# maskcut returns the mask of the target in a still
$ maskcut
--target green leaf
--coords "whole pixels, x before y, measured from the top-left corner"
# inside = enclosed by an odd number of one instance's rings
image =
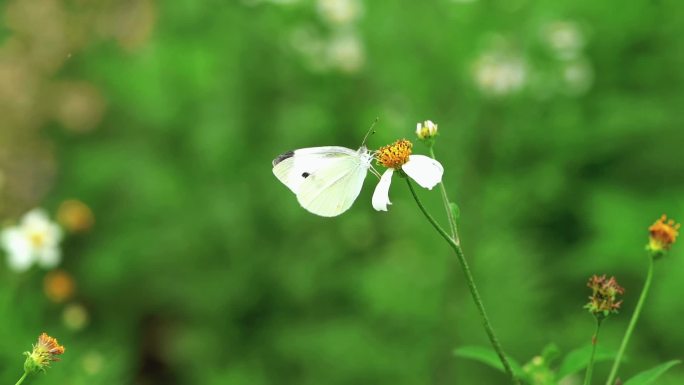
[[[574,350],[567,354],[563,360],[557,374],[559,379],[561,379],[568,375],[578,372],[587,367],[591,355],[592,345],[588,345]],[[595,359],[595,363],[612,359],[617,355],[616,351],[604,349],[599,345],[596,352]]]
[[[555,343],[551,343],[547,345],[546,345],[543,350],[541,354],[541,356],[547,364],[547,366],[552,364],[561,355],[560,350],[556,344]]]
[[[652,384],[655,380],[672,367],[682,362],[679,360],[672,360],[645,371],[643,371],[633,377],[623,384],[626,385],[647,385]]]
[[[477,346],[463,346],[454,350],[453,354],[459,357],[466,358],[481,362],[502,372],[505,372],[502,364],[496,352],[488,348]],[[517,362],[509,357],[507,357],[513,371],[516,376],[521,376],[523,373],[521,365]]]

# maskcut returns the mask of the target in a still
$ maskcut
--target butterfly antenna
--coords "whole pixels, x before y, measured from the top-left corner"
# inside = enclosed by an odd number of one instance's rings
[[[374,127],[379,120],[379,117],[376,117],[371,125],[364,138],[362,142],[362,146],[365,146],[366,141],[370,135],[375,133],[374,128]]]

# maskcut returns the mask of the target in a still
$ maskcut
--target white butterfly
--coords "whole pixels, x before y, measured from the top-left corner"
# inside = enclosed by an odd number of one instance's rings
[[[349,209],[360,193],[365,178],[373,160],[373,153],[363,145],[356,151],[345,147],[333,146],[306,148],[288,152],[276,157],[273,161],[273,172],[278,179],[294,192],[301,206],[311,213],[326,217],[333,217],[341,214]]]

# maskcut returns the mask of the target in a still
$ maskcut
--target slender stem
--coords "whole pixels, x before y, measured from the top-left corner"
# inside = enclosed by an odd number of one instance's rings
[[[443,202],[447,216],[452,235],[452,237],[456,244],[460,245],[460,240],[458,234],[457,224],[455,219],[453,213],[445,186],[444,185],[443,181],[439,182],[440,190]],[[429,149],[430,156],[435,160],[436,158],[432,144],[428,145]]]
[[[602,319],[600,318],[596,318],[596,327],[595,332],[592,338],[592,350],[589,362],[587,367],[584,381],[584,385],[590,385],[595,358],[596,351],[598,342],[598,337],[601,325]]]
[[[630,338],[633,332],[648,293],[652,280],[654,268],[654,258],[649,256],[649,265],[646,279],[643,288],[627,329],[624,335],[619,349],[612,366],[606,385],[613,385],[617,375],[618,369],[625,351]]]
[[[23,383],[24,379],[27,377],[28,373],[29,372],[24,372],[24,373],[18,381],[17,381],[15,385],[19,385]]]
[[[514,384],[520,385],[520,382],[515,375],[507,358],[494,332],[487,315],[482,301],[474,281],[473,277],[462,250],[460,246],[437,222],[428,212],[419,198],[409,178],[405,178],[412,194],[420,209],[427,219],[452,248],[455,252],[464,273],[468,287],[482,319],[482,322],[491,344],[503,365],[504,369]]]

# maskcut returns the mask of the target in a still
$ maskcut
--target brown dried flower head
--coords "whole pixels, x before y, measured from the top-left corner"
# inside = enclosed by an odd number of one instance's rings
[[[594,274],[588,281],[587,285],[592,291],[592,295],[589,297],[590,301],[584,306],[591,313],[598,317],[605,317],[612,313],[617,313],[623,300],[617,300],[617,296],[623,294],[624,290],[617,282],[614,277],[607,278],[606,275],[599,276]]]
[[[64,353],[65,348],[58,343],[57,339],[49,336],[45,333],[42,333],[39,337],[37,343],[33,345],[33,351],[24,353],[27,357],[24,366],[26,372],[30,373],[42,371],[49,367],[51,362],[59,361],[60,360],[58,356]]]
[[[649,227],[649,243],[646,249],[655,254],[660,254],[670,249],[671,245],[674,244],[679,233],[680,224],[671,219],[668,220],[667,216],[664,213],[654,224]]]

